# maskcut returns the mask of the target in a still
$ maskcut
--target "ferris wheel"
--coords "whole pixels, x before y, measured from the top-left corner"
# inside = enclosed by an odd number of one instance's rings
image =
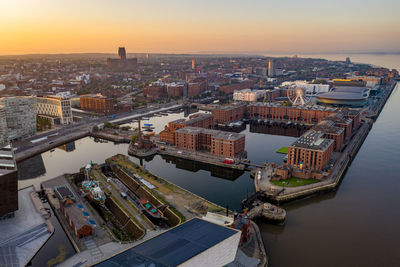
[[[310,102],[312,97],[312,92],[311,94],[306,92],[306,88],[297,85],[293,85],[287,89],[287,96],[292,105],[304,105]]]

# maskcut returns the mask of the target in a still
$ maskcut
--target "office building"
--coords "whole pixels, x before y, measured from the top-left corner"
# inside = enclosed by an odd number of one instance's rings
[[[17,166],[14,157],[13,151],[11,145],[4,143],[0,143],[0,219],[12,216],[14,211],[18,210],[18,179]]]
[[[276,76],[275,69],[275,65],[273,60],[269,60],[268,65],[268,76],[270,77],[274,77]]]
[[[196,68],[196,59],[194,58],[192,58],[192,62],[191,66],[192,70],[195,70]]]
[[[237,101],[254,102],[258,101],[259,100],[264,99],[265,95],[266,95],[265,90],[257,90],[245,89],[243,90],[235,91],[233,95],[233,99]]]
[[[0,123],[4,124],[4,119],[5,115],[7,126],[7,132],[8,140],[15,140],[31,136],[36,133],[36,97],[32,96],[17,96],[15,97],[6,97],[0,98],[0,117],[3,117],[3,119],[0,119]],[[0,133],[4,135],[4,129]],[[4,139],[3,135],[0,139]]]
[[[38,116],[53,118],[59,118],[61,124],[69,124],[73,122],[73,118],[71,108],[71,102],[68,97],[56,96],[47,96],[43,97],[37,97],[37,112]]]
[[[218,90],[223,92],[226,94],[231,94],[235,91],[244,89],[251,88],[254,86],[254,82],[251,80],[244,80],[242,81],[224,85],[221,85]]]

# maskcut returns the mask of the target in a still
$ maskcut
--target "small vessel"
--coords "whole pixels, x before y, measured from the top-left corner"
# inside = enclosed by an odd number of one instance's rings
[[[160,219],[163,217],[163,213],[155,207],[146,199],[142,198],[141,200],[140,198],[140,203],[142,207],[147,213],[148,214],[152,217],[156,219]]]
[[[100,204],[104,204],[106,198],[104,193],[96,181],[92,180],[87,180],[82,182],[82,188],[83,190],[91,200],[99,202]]]

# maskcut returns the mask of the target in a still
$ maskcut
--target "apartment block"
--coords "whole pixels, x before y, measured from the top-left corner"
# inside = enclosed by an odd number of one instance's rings
[[[113,99],[107,97],[100,94],[90,94],[88,95],[82,95],[80,98],[80,106],[82,110],[92,112],[108,115],[113,113],[114,111],[114,103]]]

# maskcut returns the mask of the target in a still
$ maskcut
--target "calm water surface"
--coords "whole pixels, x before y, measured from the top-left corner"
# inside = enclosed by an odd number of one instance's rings
[[[398,225],[400,218],[400,185],[397,167],[400,156],[400,90],[396,88],[374,126],[347,172],[337,192],[325,194],[286,205],[287,213],[287,222],[280,226],[259,223],[270,260],[271,266],[400,266],[399,242],[400,232]],[[253,182],[248,173],[218,168],[189,161],[155,156],[152,160],[140,162],[151,171],[215,203],[239,210],[241,200],[254,190]],[[33,183],[37,185],[41,182],[64,173],[76,172],[83,166],[91,161],[101,163],[107,158],[117,153],[127,154],[127,144],[99,143],[92,138],[84,138],[74,142],[75,149],[69,152],[64,149],[56,149],[52,152],[47,152],[19,164],[20,174],[19,186],[23,187]],[[269,161],[281,162],[283,156],[274,152],[282,146],[286,146],[297,138],[250,132],[247,125],[246,133],[246,148],[250,161],[258,163]],[[400,69],[400,57],[385,64],[385,60],[374,56],[359,58],[352,56],[353,61],[364,62]],[[155,117],[150,120],[159,132],[168,121],[183,117],[183,113],[161,117]],[[33,266],[40,266],[59,253],[59,249],[53,245],[50,253],[40,253]],[[66,243],[67,250],[72,253],[66,237],[53,238],[57,244]],[[137,158],[131,157],[135,162],[139,162]],[[335,59],[328,56],[323,58]]]

